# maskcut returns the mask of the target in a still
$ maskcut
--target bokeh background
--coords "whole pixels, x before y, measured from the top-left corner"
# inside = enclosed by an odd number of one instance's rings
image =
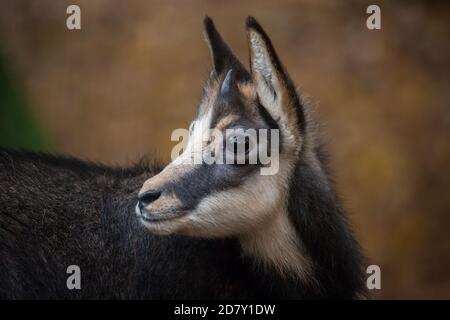
[[[357,235],[371,263],[380,265],[382,273],[382,290],[373,293],[375,298],[450,298],[450,111],[449,107],[450,39],[450,7],[448,1],[225,1],[212,1],[10,0],[0,0],[0,146],[59,152],[110,164],[127,164],[146,154],[157,153],[162,160],[167,160],[174,143],[169,140],[173,129],[187,126],[195,111],[202,83],[211,68],[209,52],[202,35],[202,20],[205,14],[212,16],[221,33],[244,62],[248,61],[243,19],[249,14],[256,16],[267,30],[292,77],[304,93],[310,97],[318,119],[322,122],[330,148],[337,187],[349,212]],[[66,30],[66,9],[69,4],[81,5],[82,31]],[[381,7],[382,28],[379,32],[366,29],[366,7],[375,3]]]

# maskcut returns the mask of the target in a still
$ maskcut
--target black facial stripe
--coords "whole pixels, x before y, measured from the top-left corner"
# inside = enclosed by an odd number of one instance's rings
[[[211,129],[215,128],[221,119],[225,117],[233,114],[243,118],[245,117],[245,112],[244,114],[245,107],[240,99],[236,94],[235,90],[229,93],[228,92],[228,97],[223,97],[219,96],[216,101],[213,107],[213,113],[210,126]]]
[[[239,166],[223,164],[203,164],[201,165],[196,165],[193,170],[167,184],[163,188],[164,192],[173,192],[175,196],[179,199],[182,204],[182,209],[187,210],[193,210],[203,198],[212,194],[229,189],[237,187],[245,181],[247,177],[260,168],[256,165]]]

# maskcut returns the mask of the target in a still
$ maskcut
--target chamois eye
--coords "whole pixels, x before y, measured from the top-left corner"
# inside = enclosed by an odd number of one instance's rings
[[[227,154],[233,154],[237,156],[246,156],[249,154],[252,144],[249,136],[244,134],[236,133],[237,134],[232,134],[227,137],[225,146]]]
[[[247,154],[249,153],[250,145],[249,138],[246,136],[242,134],[242,135],[237,134],[235,135],[231,135],[227,138],[226,147],[228,151],[233,153],[236,154],[243,152],[245,153],[243,154]]]

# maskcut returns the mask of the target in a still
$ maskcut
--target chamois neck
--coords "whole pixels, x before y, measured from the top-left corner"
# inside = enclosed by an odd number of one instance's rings
[[[294,227],[289,220],[286,208],[275,213],[272,220],[267,221],[264,225],[254,232],[240,237],[240,242],[245,254],[249,256],[264,267],[271,268],[277,271],[283,278],[295,278],[300,281],[308,279],[311,272],[311,262],[307,257],[301,245],[299,237],[296,235]]]

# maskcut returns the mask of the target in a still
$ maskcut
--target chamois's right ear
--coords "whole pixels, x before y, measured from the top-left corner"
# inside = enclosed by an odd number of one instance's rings
[[[204,34],[210,48],[211,54],[213,61],[214,66],[214,70],[217,75],[228,72],[230,69],[234,69],[236,74],[236,70],[246,70],[236,57],[218,32],[211,18],[206,16],[204,20]]]

